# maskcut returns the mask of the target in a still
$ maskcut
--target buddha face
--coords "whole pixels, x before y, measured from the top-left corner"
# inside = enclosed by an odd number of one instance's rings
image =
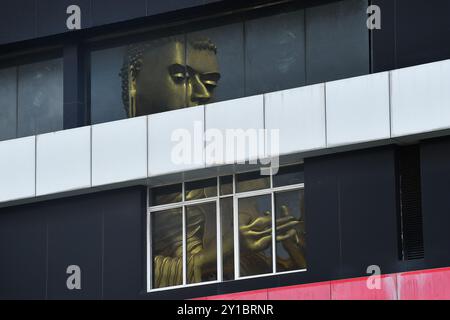
[[[142,56],[140,69],[135,79],[136,101],[136,116],[144,115],[205,104],[212,99],[214,89],[217,85],[220,78],[219,68],[215,51],[211,42],[204,41],[200,42],[190,41],[186,44],[179,41],[173,40],[145,50]]]

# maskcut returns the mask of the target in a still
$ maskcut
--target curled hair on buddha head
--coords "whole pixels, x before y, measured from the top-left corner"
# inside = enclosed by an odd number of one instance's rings
[[[131,84],[136,81],[137,76],[143,65],[143,56],[146,51],[152,49],[156,49],[168,43],[178,43],[185,44],[181,37],[172,36],[144,43],[138,43],[129,45],[125,54],[122,67],[119,74],[122,80],[122,101],[128,117],[134,117],[136,114],[135,106],[133,106],[133,98],[132,97],[134,93],[130,92]],[[189,45],[198,50],[208,50],[217,54],[217,48],[209,38],[203,37],[202,37],[187,40]]]

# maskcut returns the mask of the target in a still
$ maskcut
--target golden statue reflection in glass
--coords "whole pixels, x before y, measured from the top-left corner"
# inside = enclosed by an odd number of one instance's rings
[[[218,51],[214,43],[206,37],[199,37],[185,41],[183,37],[171,37],[146,43],[130,45],[120,74],[122,78],[122,98],[128,117],[140,116],[205,104],[211,101],[221,76],[217,57]],[[222,231],[217,232],[216,209],[215,202],[186,206],[186,266],[183,266],[183,232],[182,209],[178,208],[151,213],[152,288],[161,288],[183,284],[183,270],[186,270],[186,284],[217,280],[217,237],[222,236],[223,279],[228,280],[234,279],[234,251],[233,202],[221,198]],[[269,273],[273,272],[272,224],[276,227],[276,271],[286,271],[306,268],[304,236],[303,211],[298,204],[303,202],[303,197],[295,193],[289,196],[276,198],[275,223],[272,223],[271,202],[270,195],[239,199],[239,274],[245,276]],[[218,191],[215,182],[211,184],[201,185],[186,189],[185,201],[216,197]],[[236,185],[238,192],[266,189],[270,186],[269,177],[240,182]],[[182,198],[181,189],[178,193],[173,191],[161,194],[153,205],[175,203],[180,202]]]
[[[220,199],[222,227],[221,233],[217,232],[216,209],[216,201],[186,206],[186,283],[190,284],[217,280],[217,237],[222,235],[222,268],[224,280],[234,280],[234,250],[233,203],[231,198]],[[271,194],[263,195],[239,199],[238,204],[239,256],[239,273],[241,277],[273,273],[272,234],[272,213]],[[152,264],[153,288],[159,288],[183,284],[182,217],[181,208],[151,213]],[[275,259],[277,272],[306,269],[305,248],[304,199],[302,190],[295,190],[275,193],[275,217],[276,255]],[[185,201],[213,198],[217,195],[217,190],[206,184],[203,188],[186,189]],[[159,194],[153,205],[161,203],[176,203],[181,201],[183,194],[170,192],[166,195]],[[242,184],[250,184],[254,186],[241,186],[247,189],[259,189],[261,181],[254,180]]]
[[[182,37],[169,37],[146,43],[133,44],[128,47],[127,54],[120,74],[122,78],[122,99],[128,116],[132,117],[146,115],[188,107],[201,105],[211,101],[214,90],[220,79],[219,67],[217,57],[217,47],[207,38],[197,38],[187,41]]]

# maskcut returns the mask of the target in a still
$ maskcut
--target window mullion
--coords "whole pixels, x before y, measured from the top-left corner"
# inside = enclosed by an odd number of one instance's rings
[[[235,195],[235,175],[233,175],[233,225],[234,233],[233,231],[234,239],[234,277],[235,279],[239,279],[240,275],[240,269],[239,271],[240,262],[239,257],[240,259],[239,252],[239,240],[238,207],[238,199]]]
[[[182,255],[183,263],[183,285],[187,285],[187,242],[186,235],[187,237],[186,228],[186,212],[184,204],[182,207],[182,236],[183,238],[182,243],[183,251]],[[183,193],[184,195],[184,191],[183,189]]]
[[[217,258],[217,280],[221,282],[223,281],[223,256],[222,251],[223,246],[222,239],[223,239],[222,234],[222,229],[220,205],[220,198],[219,196],[220,192],[219,177],[217,177],[217,186],[216,209],[216,224],[217,232],[216,230]]]
[[[148,230],[147,235],[147,283],[147,289],[148,291],[153,288],[153,263],[152,242],[150,233],[152,229],[151,228],[151,214],[148,210],[148,207],[147,209],[147,226]]]
[[[271,200],[272,228],[272,273],[276,273],[276,232],[275,207],[274,192],[271,192]]]

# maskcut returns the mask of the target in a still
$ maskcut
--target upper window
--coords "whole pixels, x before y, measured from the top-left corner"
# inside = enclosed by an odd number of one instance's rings
[[[30,64],[17,66],[4,69],[0,69],[0,140],[10,139],[55,131],[63,129],[63,66],[62,59],[53,59]]]
[[[366,22],[367,1],[353,0],[316,7],[301,9],[294,5],[263,12],[257,10],[248,14],[221,19],[215,26],[212,21],[198,22],[178,28],[179,34],[167,34],[155,39],[156,35],[139,36],[139,40],[125,39],[122,46],[91,51],[91,123],[97,123],[150,114],[258,94],[298,87],[309,84],[369,73],[369,43]],[[346,46],[337,44],[349,42]]]
[[[259,172],[233,175],[155,188],[150,190],[148,217],[148,251],[148,290],[212,282],[223,281],[302,270],[306,269],[305,245],[304,196],[303,169],[301,165],[282,168],[275,176],[259,176]]]
[[[91,52],[91,115],[92,123],[97,123],[191,107],[244,95],[243,88],[244,71],[242,50],[239,46],[242,42],[241,24],[197,32],[174,35],[148,41],[133,43],[125,46]]]

